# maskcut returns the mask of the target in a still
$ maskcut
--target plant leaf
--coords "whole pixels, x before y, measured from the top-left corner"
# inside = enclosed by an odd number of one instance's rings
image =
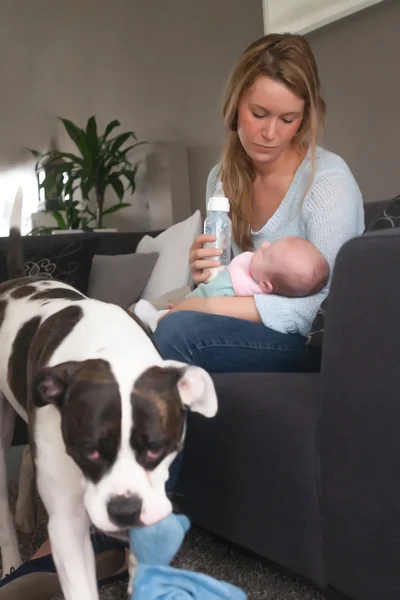
[[[33,229],[29,232],[27,234],[28,236],[33,235],[31,236],[38,235],[47,235],[51,234],[52,231],[60,229],[56,227],[50,227],[40,226],[38,227]]]
[[[97,218],[96,214],[88,208],[86,208],[86,212],[89,216],[90,214],[91,220],[90,218],[89,222],[92,220]]]
[[[85,180],[81,180],[80,185],[82,193],[83,199],[88,200],[89,200],[89,197],[90,193],[94,186],[91,180],[87,179],[83,179]]]
[[[143,142],[138,142],[120,151],[122,153],[120,154],[126,155],[129,151],[138,146],[143,145],[149,143],[145,141],[141,141]]]
[[[129,138],[133,136],[134,138],[134,133],[132,132],[126,132],[126,133],[118,135],[112,142],[111,148],[110,149],[111,153],[115,153]]]
[[[59,211],[52,211],[51,213],[54,217],[60,229],[68,229],[67,224],[64,219],[62,215]]]
[[[87,135],[92,136],[94,135],[97,140],[97,127],[96,118],[94,115],[89,118],[87,123],[86,130]]]
[[[124,208],[131,206],[131,204],[127,203],[121,203],[123,202],[116,204],[107,209],[103,211],[103,216],[106,215],[114,213]]]
[[[43,158],[42,157],[42,153],[36,150],[29,148],[25,148],[30,152],[31,152],[33,156],[37,159]]]
[[[133,168],[129,169],[124,169],[121,173],[126,177],[129,182],[132,193],[134,193],[134,192],[136,188],[136,184],[135,180],[138,170],[140,166],[141,162],[135,164]]]
[[[80,157],[72,153],[64,152],[61,152],[57,153],[56,158],[59,158],[65,161],[65,160],[69,160],[70,162],[65,163],[66,168],[71,166],[69,165],[82,167],[86,166],[84,160]],[[63,170],[63,166],[60,165],[60,170]]]
[[[87,143],[93,155],[97,154],[99,146],[99,141],[97,131],[97,125],[95,116],[91,116],[87,123],[86,132],[86,137]]]
[[[51,192],[54,187],[58,187],[57,184],[57,180],[56,173],[54,172],[50,172],[44,179],[40,186],[42,188],[45,190],[45,195],[48,196]]]
[[[114,128],[120,126],[120,122],[117,120],[113,120],[108,124],[102,137],[103,137],[104,141]]]
[[[69,136],[75,144],[80,152],[85,162],[90,167],[92,163],[92,157],[87,143],[85,131],[81,129],[77,126],[70,120],[61,118],[61,120]]]
[[[124,194],[124,187],[120,179],[118,178],[114,178],[111,182],[111,186],[112,186],[120,202],[121,201],[122,201]]]
[[[83,134],[83,130],[81,129],[70,120],[69,119],[61,118],[61,120],[69,136],[80,150],[80,146]]]

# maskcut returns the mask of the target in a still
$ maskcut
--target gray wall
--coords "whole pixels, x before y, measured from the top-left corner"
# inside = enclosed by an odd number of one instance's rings
[[[205,182],[208,171],[218,157],[223,137],[221,110],[222,91],[231,66],[245,46],[263,33],[262,0],[112,0],[70,0],[64,3],[47,0],[2,0],[0,11],[0,74],[2,85],[0,97],[0,170],[27,160],[25,145],[45,150],[56,127],[56,115],[72,118],[83,124],[91,114],[97,114],[101,125],[117,116],[125,129],[133,128],[141,139],[183,143],[188,149],[192,208],[204,207]],[[350,164],[368,201],[393,195],[399,191],[400,90],[398,33],[400,22],[400,0],[388,1],[308,35],[318,60],[329,111],[326,145],[343,156]]]
[[[97,114],[101,125],[113,118],[118,118],[125,129],[134,129],[139,138],[152,142],[181,142],[188,147],[191,197],[193,207],[204,205],[206,175],[218,156],[222,137],[220,110],[223,85],[233,62],[244,47],[263,32],[262,0],[69,0],[65,2],[49,0],[2,0],[0,10],[0,168],[5,169],[27,159],[25,146],[46,150],[56,126],[56,116],[68,117],[83,125],[91,114]],[[66,141],[60,136],[61,145]]]
[[[400,20],[400,0],[389,0],[308,35],[317,59],[328,107],[328,124],[326,134],[326,146],[342,155],[349,164],[359,183],[366,201],[388,198],[400,193],[400,47],[399,42]]]

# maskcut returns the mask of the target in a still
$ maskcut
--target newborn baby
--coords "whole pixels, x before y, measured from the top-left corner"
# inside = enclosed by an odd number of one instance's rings
[[[329,278],[329,266],[326,260],[316,247],[309,241],[299,237],[285,237],[275,242],[265,242],[254,252],[244,252],[234,258],[228,266],[212,268],[210,278],[185,297],[247,296],[253,296],[257,294],[271,293],[291,297],[307,296],[317,293],[325,286]],[[157,311],[149,302],[141,300],[136,306],[135,314],[154,331],[159,318],[168,311]]]
[[[324,257],[312,243],[300,237],[285,237],[272,243],[266,241],[254,252],[245,252],[234,258],[228,266],[214,268],[208,281],[201,284],[187,296],[207,297],[218,296],[252,296],[256,294],[269,293],[291,297],[307,296],[317,293],[326,285],[329,277],[329,266]]]

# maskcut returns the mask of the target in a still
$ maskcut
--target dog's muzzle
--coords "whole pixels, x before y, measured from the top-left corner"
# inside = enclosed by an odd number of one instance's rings
[[[119,495],[112,497],[107,506],[107,510],[110,520],[119,527],[124,528],[138,526],[142,523],[140,520],[142,508],[142,499],[136,495],[128,496]]]

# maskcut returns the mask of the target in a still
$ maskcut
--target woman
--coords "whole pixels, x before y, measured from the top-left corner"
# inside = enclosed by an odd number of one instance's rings
[[[325,104],[321,96],[319,75],[314,57],[306,39],[298,35],[270,34],[255,42],[244,52],[232,72],[226,90],[224,106],[226,141],[220,164],[211,170],[207,184],[207,199],[213,194],[219,177],[231,205],[234,254],[259,247],[264,240],[273,241],[288,235],[300,236],[311,241],[324,254],[332,271],[338,249],[349,239],[364,231],[364,213],[361,193],[346,163],[341,158],[316,145],[325,120]],[[272,295],[259,295],[249,297],[187,298],[161,320],[155,334],[155,340],[163,357],[201,366],[210,372],[259,371],[307,371],[319,369],[316,359],[305,347],[305,339],[319,306],[328,293],[328,284],[321,293],[305,298],[288,298]],[[193,244],[189,258],[194,282],[198,284],[206,280],[209,273],[207,269],[217,264],[206,259],[218,255],[218,251],[203,248],[204,243],[216,239],[206,235],[199,235]]]
[[[221,163],[211,170],[207,184],[207,198],[211,197],[219,177],[230,200],[235,254],[258,247],[265,240],[273,241],[287,235],[299,235],[313,242],[323,254],[332,268],[338,251],[345,241],[364,232],[364,217],[361,193],[348,167],[341,158],[317,146],[317,138],[325,120],[325,105],[320,93],[320,83],[316,63],[307,41],[301,36],[287,35],[269,35],[253,43],[240,58],[230,77],[225,95],[224,112],[227,136]],[[155,332],[156,342],[163,357],[202,366],[210,372],[257,371],[310,371],[318,368],[315,358],[305,347],[305,337],[320,304],[328,292],[328,286],[320,293],[308,298],[286,298],[281,296],[263,295],[252,297],[188,298],[163,318]],[[218,255],[218,251],[202,248],[205,242],[215,240],[209,236],[201,235],[196,238],[190,253],[191,271],[196,284],[206,280],[209,268],[217,265],[206,258]],[[8,579],[15,580],[32,571],[54,571],[52,560],[47,555],[49,547],[46,543],[37,553],[35,562],[26,563]],[[97,536],[93,541],[99,562],[115,543],[104,536]],[[173,489],[182,456],[180,453],[171,469],[171,476],[168,487]],[[126,577],[126,570],[122,568],[121,575]]]

